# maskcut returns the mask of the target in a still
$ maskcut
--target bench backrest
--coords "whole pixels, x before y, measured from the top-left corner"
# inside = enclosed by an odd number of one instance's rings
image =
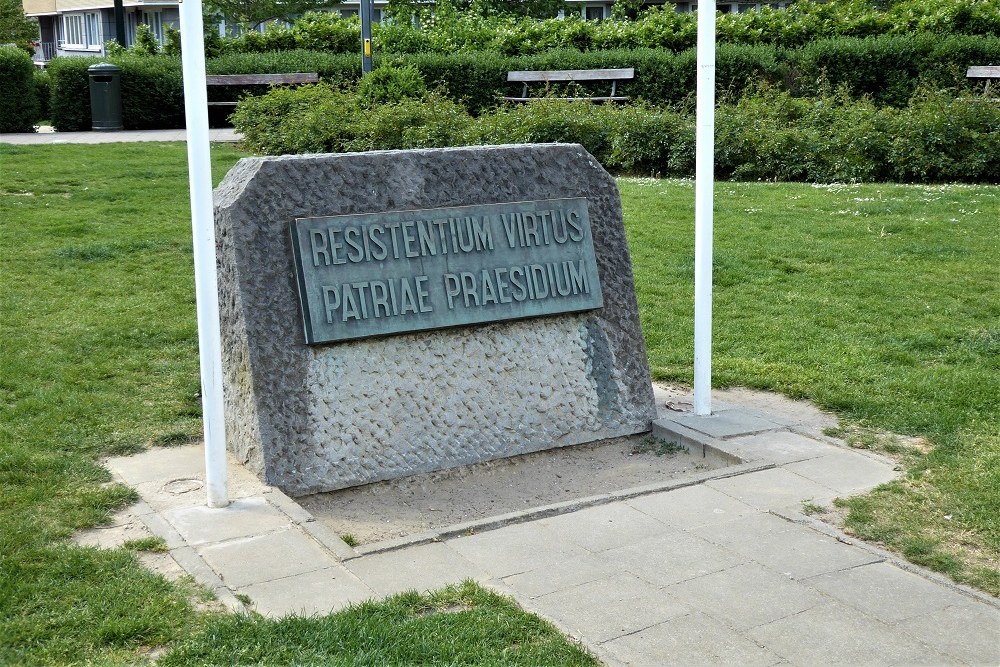
[[[967,74],[967,78],[1000,78],[1000,66],[973,66],[968,68]]]
[[[512,71],[508,73],[507,82],[540,82],[563,81],[588,81],[625,80],[634,78],[634,68],[616,68],[614,69],[572,70],[538,71]]]
[[[320,76],[316,73],[285,73],[283,74],[248,74],[226,75],[210,75],[206,76],[207,85],[268,85],[318,83]]]

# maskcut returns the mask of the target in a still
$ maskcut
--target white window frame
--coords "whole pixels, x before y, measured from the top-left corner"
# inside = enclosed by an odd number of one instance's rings
[[[74,12],[63,14],[60,24],[62,38],[58,47],[65,50],[101,51],[103,43],[103,29],[100,12]]]

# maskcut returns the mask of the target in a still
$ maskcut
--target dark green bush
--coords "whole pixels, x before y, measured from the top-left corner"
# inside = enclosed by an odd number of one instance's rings
[[[87,70],[90,65],[101,61],[96,58],[63,57],[54,59],[47,65],[47,70],[50,74],[52,90],[50,99],[51,109],[51,119],[56,131],[80,131],[91,130],[92,124],[89,91],[89,78]]]
[[[841,38],[821,40],[784,54],[793,75],[790,86],[794,93],[816,94],[825,81],[835,86],[845,85],[854,97],[869,96],[879,105],[904,107],[920,84],[947,87],[963,84],[968,65],[1000,62],[1000,38],[993,36],[947,36],[920,34],[916,35],[886,36],[869,39]]]
[[[443,90],[450,99],[463,105],[472,115],[477,115],[483,111],[496,105],[504,91],[507,72],[518,67],[513,67],[513,59],[494,53],[462,53],[449,56],[432,53],[415,54],[397,62],[404,62],[416,67],[430,88]]]
[[[38,103],[37,120],[50,120],[51,116],[51,108],[50,104],[51,92],[51,77],[48,71],[35,69],[34,74],[34,84]]]
[[[34,81],[34,66],[30,56],[23,50],[13,47],[0,47],[0,78],[3,82],[0,92],[0,132],[33,132],[33,124],[38,117],[39,107],[38,98]]]

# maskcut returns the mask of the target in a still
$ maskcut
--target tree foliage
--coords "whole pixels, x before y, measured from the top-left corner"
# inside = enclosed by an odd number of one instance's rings
[[[28,51],[32,51],[31,43],[39,37],[39,29],[36,20],[26,17],[20,0],[0,0],[0,44],[14,44]]]
[[[315,10],[329,5],[328,0],[205,0],[205,8],[207,12],[221,16],[228,22],[235,23],[245,30],[251,30],[270,20],[290,21],[295,17],[309,11]]]

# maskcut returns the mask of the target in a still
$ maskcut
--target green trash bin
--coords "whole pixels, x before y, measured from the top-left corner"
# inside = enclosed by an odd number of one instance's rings
[[[110,131],[123,130],[120,79],[121,71],[119,67],[108,63],[99,63],[88,67],[90,83],[90,96],[92,116],[92,129],[96,131]]]

